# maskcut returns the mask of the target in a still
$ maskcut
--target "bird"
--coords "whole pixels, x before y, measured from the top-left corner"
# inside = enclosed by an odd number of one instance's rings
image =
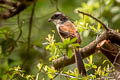
[[[60,36],[62,40],[63,41],[68,38],[72,39],[75,38],[76,38],[75,44],[76,43],[80,44],[81,42],[80,34],[79,33],[76,27],[75,26],[68,18],[64,13],[60,12],[55,12],[57,13],[54,13],[52,17],[48,19],[48,22],[53,22],[56,26],[57,31]],[[80,50],[80,46],[75,48],[74,49],[75,60],[76,66],[79,72],[79,74],[84,75],[86,75],[86,72],[84,64],[82,60],[82,55],[79,50]]]

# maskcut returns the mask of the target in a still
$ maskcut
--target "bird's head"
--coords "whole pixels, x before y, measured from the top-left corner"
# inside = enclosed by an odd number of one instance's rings
[[[47,21],[52,22],[55,24],[55,25],[64,23],[64,22],[68,20],[68,19],[64,14],[60,12],[57,12]]]

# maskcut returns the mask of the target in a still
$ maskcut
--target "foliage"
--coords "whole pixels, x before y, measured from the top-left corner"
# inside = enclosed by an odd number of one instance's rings
[[[103,61],[102,65],[98,66],[94,64],[93,57],[93,55],[88,58],[87,59],[87,63],[85,63],[85,65],[88,75],[86,77],[80,76],[79,75],[77,68],[73,69],[75,70],[70,70],[70,69],[66,71],[64,70],[63,70],[58,73],[56,71],[50,70],[48,69],[51,69],[46,66],[45,65],[45,70],[49,72],[47,73],[49,78],[55,78],[53,75],[57,74],[67,77],[71,80],[81,79],[84,80],[93,79],[91,80],[97,79],[101,79],[103,78],[107,80],[108,79],[112,77],[113,78],[115,77],[111,76],[108,76],[112,73],[114,76],[114,69],[112,69],[113,67],[112,63],[110,61],[106,60]],[[69,38],[67,39],[62,43],[60,42],[56,43],[55,40],[52,39],[54,39],[54,35],[48,35],[48,36],[47,40],[49,41],[48,45],[45,47],[50,50],[50,53],[51,51],[54,55],[51,54],[50,61],[52,57],[53,61],[55,59],[61,56],[60,55],[61,53],[62,55],[65,48],[65,50],[67,49],[66,46],[67,43],[67,47],[72,44],[69,44],[77,39],[74,39],[70,40]],[[70,57],[68,56],[70,55],[74,55],[72,54],[73,52],[66,51],[69,55],[66,56]],[[108,62],[106,66],[103,67],[103,65],[107,62]],[[54,42],[54,46],[52,42],[53,40]],[[75,44],[75,46],[79,46],[77,45]],[[50,47],[52,48],[48,48],[48,46]],[[55,51],[58,50],[60,51]]]

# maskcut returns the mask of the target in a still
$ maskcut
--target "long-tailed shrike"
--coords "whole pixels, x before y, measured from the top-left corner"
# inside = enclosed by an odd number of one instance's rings
[[[53,22],[56,26],[58,32],[62,40],[65,41],[63,40],[67,38],[74,39],[72,38],[77,38],[76,43],[79,43],[80,45],[81,41],[80,36],[75,26],[64,14],[60,12],[56,12],[48,21],[51,22]],[[79,53],[79,48],[81,47],[77,47],[74,49],[75,59],[76,65],[78,69],[80,74],[86,75],[86,72],[83,61],[82,62],[82,57],[80,51]]]

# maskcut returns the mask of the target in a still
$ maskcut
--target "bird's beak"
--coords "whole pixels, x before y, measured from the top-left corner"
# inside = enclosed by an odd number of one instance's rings
[[[50,18],[49,17],[48,22],[51,22],[53,20]]]

